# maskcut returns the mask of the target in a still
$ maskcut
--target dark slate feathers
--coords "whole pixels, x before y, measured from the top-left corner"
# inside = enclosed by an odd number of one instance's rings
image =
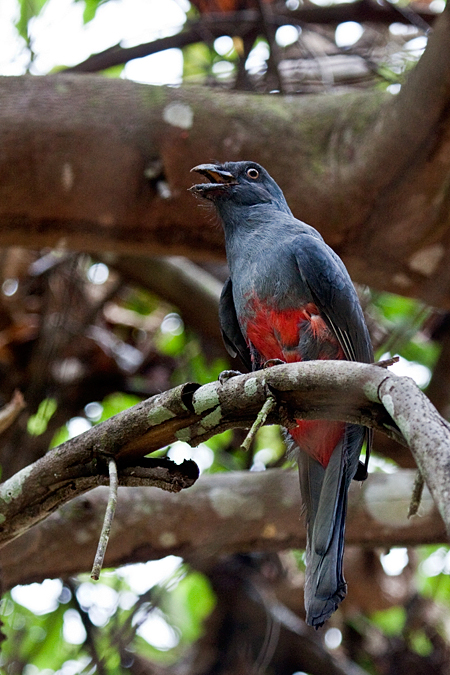
[[[373,359],[372,349],[362,310],[353,286],[349,280],[348,273],[340,258],[325,244],[311,237],[301,236],[295,243],[295,251],[299,272],[303,281],[307,285],[316,304],[325,320],[340,343],[347,360],[369,362]]]
[[[246,368],[250,371],[252,367],[250,352],[240,328],[232,295],[232,284],[230,276],[224,284],[221,295],[219,305],[219,318],[223,340],[228,353],[234,358],[238,355]]]
[[[223,223],[230,276],[223,289],[220,301],[220,323],[226,348],[233,357],[239,355],[246,367],[256,369],[264,362],[246,335],[252,320],[252,333],[259,341],[264,353],[277,348],[274,344],[277,318],[268,326],[266,318],[297,311],[304,318],[303,309],[315,305],[321,318],[338,342],[347,360],[369,362],[373,360],[372,348],[359,301],[345,266],[337,255],[327,246],[318,232],[294,217],[279,187],[263,167],[253,162],[229,162],[223,165],[203,165],[200,172],[213,182],[202,189],[202,185],[195,186],[196,194],[212,200]],[[328,464],[322,463],[297,447],[296,452],[307,527],[305,602],[308,624],[319,628],[331,615],[346,595],[346,585],[343,574],[343,552],[348,489],[352,478],[363,479],[367,470],[358,460],[365,438],[369,454],[372,436],[370,431],[357,425],[347,424],[329,457]],[[306,335],[307,330],[298,328],[298,344],[293,348],[300,358],[328,358],[316,348],[319,338]],[[261,320],[252,307],[253,297],[265,309]],[[221,171],[226,171],[229,179],[220,184]],[[304,440],[299,422],[299,445]],[[326,438],[320,426],[319,439]],[[271,334],[265,341],[266,330]]]

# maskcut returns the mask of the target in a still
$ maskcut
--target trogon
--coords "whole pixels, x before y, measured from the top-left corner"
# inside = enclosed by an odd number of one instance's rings
[[[342,359],[370,363],[373,359],[372,346],[358,297],[344,264],[315,229],[294,217],[280,188],[264,168],[255,162],[241,161],[196,166],[192,170],[203,175],[208,182],[192,186],[191,191],[213,202],[223,226],[230,275],[221,294],[219,314],[223,337],[227,350],[234,358],[237,354],[249,369],[257,370],[273,359],[289,362],[331,359]],[[318,628],[331,616],[347,593],[343,573],[344,536],[348,489],[352,478],[364,479],[366,466],[358,460],[365,441],[367,458],[370,452],[371,432],[363,427],[343,422],[295,420],[296,426],[289,429],[289,437],[298,461],[301,493],[306,515],[307,537],[305,591],[306,622]]]

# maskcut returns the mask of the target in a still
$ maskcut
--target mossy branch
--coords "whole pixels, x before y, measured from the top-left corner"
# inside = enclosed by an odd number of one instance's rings
[[[279,423],[281,414],[284,425],[291,419],[331,419],[366,425],[377,429],[410,447],[448,530],[450,526],[450,502],[447,497],[447,468],[450,464],[450,427],[410,378],[400,377],[374,365],[335,361],[319,361],[281,365],[253,373],[234,377],[223,384],[216,381],[203,386],[193,383],[188,383],[146,400],[52,450],[36,462],[24,469],[0,486],[0,541],[2,545],[21,534],[73,497],[108,481],[108,460],[112,457],[117,461],[120,485],[154,485],[170,491],[178,491],[193,484],[198,474],[196,465],[190,461],[179,467],[164,459],[144,459],[145,455],[179,440],[185,441],[194,446],[227,429],[235,427],[250,428],[264,404],[269,389],[277,404],[267,417],[267,423]]]

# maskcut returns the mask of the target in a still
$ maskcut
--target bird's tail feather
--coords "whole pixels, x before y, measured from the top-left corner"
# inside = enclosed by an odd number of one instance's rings
[[[306,514],[307,534],[305,593],[306,623],[319,628],[331,615],[346,595],[346,585],[343,573],[344,538],[348,488],[356,469],[364,431],[359,427],[348,425],[344,437],[336,446],[326,468],[305,452],[298,452],[300,487]]]

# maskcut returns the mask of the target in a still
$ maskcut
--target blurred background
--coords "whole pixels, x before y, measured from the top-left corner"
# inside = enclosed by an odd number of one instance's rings
[[[7,675],[58,675],[130,673],[138,675],[267,673],[277,675],[368,673],[375,675],[450,673],[450,555],[448,546],[425,538],[423,544],[413,547],[349,546],[345,562],[350,595],[330,622],[317,634],[303,624],[303,550],[253,551],[207,560],[174,556],[104,571],[99,582],[91,582],[87,573],[10,588],[2,601],[3,641],[0,664]],[[0,439],[2,479],[8,478],[51,448],[150,396],[187,381],[208,383],[230,364],[220,338],[217,315],[218,297],[228,271],[223,261],[194,262],[182,257],[135,259],[125,255],[75,253],[61,247],[33,250],[11,246],[0,251],[0,403],[7,404],[16,388],[23,393],[27,407]],[[210,0],[2,0],[0,7],[0,76],[43,76],[65,70],[158,85],[182,85],[290,96],[333,95],[369,89],[398,94],[405,76],[423,54],[430,28],[445,3],[373,2]],[[450,313],[417,299],[359,286],[360,294],[378,360],[398,353],[400,360],[391,370],[412,377],[446,417],[450,402]],[[238,449],[244,433],[228,431],[195,448],[180,442],[158,452],[178,462],[192,457],[203,474],[290,469],[278,427],[261,428],[249,454]],[[368,470],[392,474],[415,466],[409,451],[378,435]],[[170,187],[156,173],[156,187],[162,197]]]

